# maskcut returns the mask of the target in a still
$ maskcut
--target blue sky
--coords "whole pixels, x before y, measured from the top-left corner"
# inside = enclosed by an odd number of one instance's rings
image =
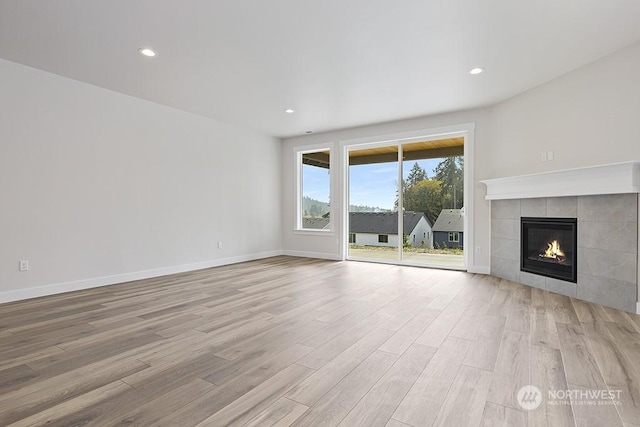
[[[364,205],[388,209],[392,209],[395,201],[398,181],[396,162],[350,166],[350,205]],[[303,179],[304,195],[320,201],[329,201],[329,175],[327,170],[322,168],[303,165]],[[417,160],[405,161],[403,165],[403,178],[406,179],[411,168],[416,162],[426,170],[429,178],[434,176],[434,169],[442,159]]]
[[[302,179],[304,196],[317,200],[325,202],[329,202],[330,178],[328,169],[302,164]]]

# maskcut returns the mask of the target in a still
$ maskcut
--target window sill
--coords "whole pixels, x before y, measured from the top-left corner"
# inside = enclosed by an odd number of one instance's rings
[[[332,230],[325,230],[303,229],[295,229],[294,228],[293,233],[297,235],[304,235],[325,236],[330,237],[334,236],[334,231]]]

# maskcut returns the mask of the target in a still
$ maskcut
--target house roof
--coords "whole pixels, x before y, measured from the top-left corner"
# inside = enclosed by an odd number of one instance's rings
[[[324,229],[328,226],[330,219],[328,218],[316,218],[304,217],[302,218],[303,222],[303,228],[306,229]]]
[[[350,212],[349,217],[349,229],[350,233],[394,234],[397,234],[398,226],[398,216],[397,212]],[[403,225],[404,234],[410,234],[423,216],[428,224],[429,222],[424,213],[408,211],[404,212]]]
[[[443,231],[448,232],[450,231],[463,232],[464,228],[464,223],[463,216],[460,209],[443,209],[440,213],[433,227],[433,231]]]

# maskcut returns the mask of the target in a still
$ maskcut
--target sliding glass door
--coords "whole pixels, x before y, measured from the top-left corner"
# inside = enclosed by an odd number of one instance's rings
[[[348,189],[349,200],[348,219],[348,257],[354,259],[360,259],[393,262],[398,261],[398,249],[401,242],[398,235],[397,199],[398,189],[398,146],[385,146],[359,150],[353,150],[349,152]]]
[[[464,268],[464,137],[457,137],[389,143],[354,148],[348,151],[348,196],[349,200],[348,227],[348,258],[352,259],[460,269]]]
[[[463,152],[464,142],[462,137],[430,141],[421,141],[402,144],[401,149],[403,158],[402,167],[403,178],[401,183],[402,195],[404,239],[401,253],[403,261],[414,264],[452,268],[464,268],[464,257],[463,253],[464,217],[463,203],[464,197],[464,171]]]

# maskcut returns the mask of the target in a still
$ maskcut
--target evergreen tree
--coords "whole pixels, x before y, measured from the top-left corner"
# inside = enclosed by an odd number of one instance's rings
[[[427,173],[424,168],[423,168],[416,162],[415,162],[409,173],[407,178],[404,183],[405,187],[410,187],[417,184],[419,182],[424,180],[428,178]]]
[[[307,196],[303,196],[302,205],[303,217],[319,217],[329,211],[329,203],[313,199]]]
[[[443,195],[449,199],[448,207],[447,204],[443,207],[456,209],[461,208],[463,204],[463,179],[464,175],[463,170],[463,156],[454,156],[446,158],[438,164],[435,169],[435,178],[441,182]]]

